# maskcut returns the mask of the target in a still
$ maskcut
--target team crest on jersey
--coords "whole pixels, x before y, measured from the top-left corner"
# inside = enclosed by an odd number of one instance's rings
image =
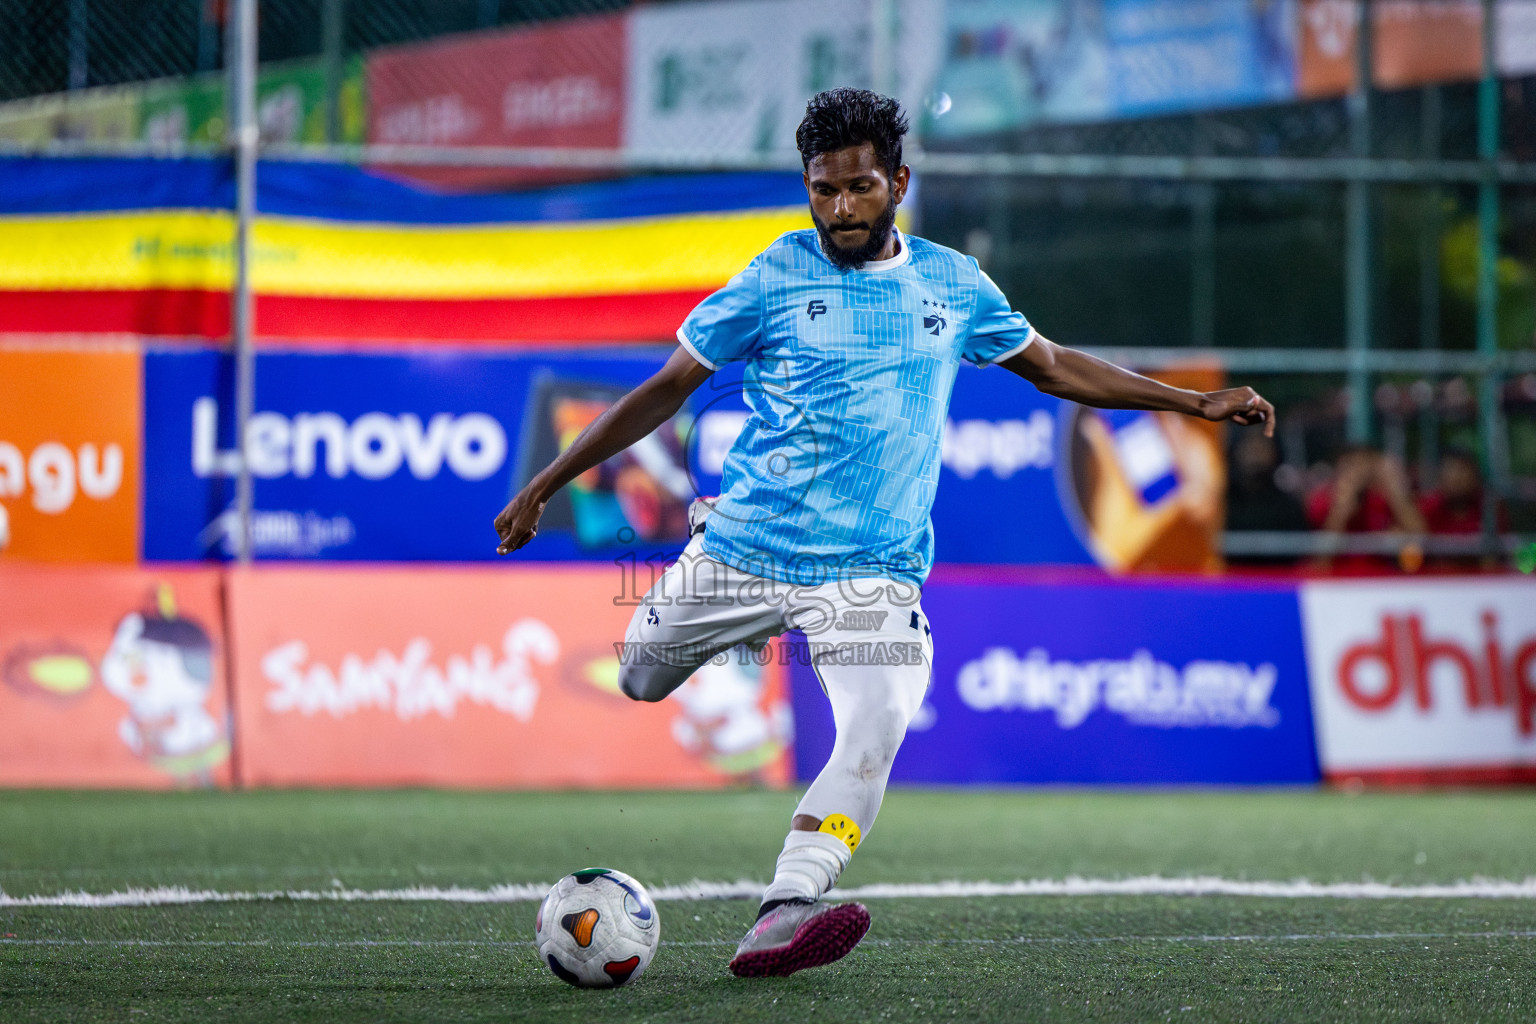
[[[924,311],[923,328],[936,337],[948,326],[947,313],[947,303],[923,299]]]

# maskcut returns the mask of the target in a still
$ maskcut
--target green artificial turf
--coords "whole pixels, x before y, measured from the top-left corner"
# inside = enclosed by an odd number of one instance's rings
[[[120,908],[0,908],[0,1021],[825,1020],[1536,1020],[1536,901],[1135,896],[871,899],[874,924],[866,943],[839,964],[780,980],[737,981],[724,968],[753,910],[747,901],[663,902],[663,946],[649,972],[630,988],[604,992],[575,991],[539,965],[530,943],[532,903],[334,902],[279,901]],[[594,862],[621,868],[651,884],[766,877],[795,800],[789,793],[503,794],[418,792],[0,793],[0,889],[12,896],[178,884],[227,892],[545,882]],[[1334,792],[1035,792],[894,790],[843,883],[1209,875],[1242,879],[1418,883],[1536,876],[1536,793],[1346,794]]]

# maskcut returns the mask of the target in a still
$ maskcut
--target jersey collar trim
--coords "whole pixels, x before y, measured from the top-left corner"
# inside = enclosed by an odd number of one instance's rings
[[[875,273],[882,273],[892,271],[906,264],[910,258],[910,246],[905,237],[898,228],[892,227],[893,234],[899,245],[899,251],[896,256],[884,261],[869,261],[862,264],[856,269],[862,272]]]

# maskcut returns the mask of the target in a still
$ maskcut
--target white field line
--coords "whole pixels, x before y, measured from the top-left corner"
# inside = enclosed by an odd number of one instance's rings
[[[1404,885],[1376,882],[1249,881],[1209,877],[1176,878],[1144,876],[1117,880],[1073,877],[1006,882],[952,881],[935,883],[875,884],[834,891],[832,897],[848,899],[1003,897],[1018,896],[1231,896],[1290,899],[1305,898],[1366,899],[1536,899],[1536,876],[1519,881],[1480,878],[1435,884]],[[222,891],[173,886],[123,889],[107,893],[70,892],[13,896],[0,892],[0,908],[43,907],[108,908],[217,903],[296,901],[305,902],[400,902],[507,903],[541,900],[550,887],[535,883],[499,885],[487,888],[437,887],[363,890],[340,887],[324,890]],[[681,885],[655,887],[651,894],[660,902],[759,898],[764,884],[745,880],[730,883],[695,881]]]
[[[1154,943],[1189,944],[1388,941],[1536,939],[1536,930],[1497,930],[1468,932],[1413,932],[1323,933],[1069,936],[1018,936],[997,938],[951,937],[928,939],[866,939],[860,946],[896,947],[942,946],[1088,945]],[[337,940],[267,940],[32,939],[0,938],[0,946],[63,947],[198,948],[284,948],[309,949],[378,948],[481,948],[510,950],[536,946],[531,940],[402,940],[380,939]],[[696,948],[737,947],[736,939],[681,941],[663,940],[663,946]]]

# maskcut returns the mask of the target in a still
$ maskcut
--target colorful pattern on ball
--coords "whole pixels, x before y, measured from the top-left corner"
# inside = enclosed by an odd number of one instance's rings
[[[646,970],[659,944],[660,922],[654,902],[640,883],[624,873],[604,868],[590,868],[570,874],[555,884],[540,906],[534,922],[539,955],[557,978],[579,987],[612,987],[633,981]]]

